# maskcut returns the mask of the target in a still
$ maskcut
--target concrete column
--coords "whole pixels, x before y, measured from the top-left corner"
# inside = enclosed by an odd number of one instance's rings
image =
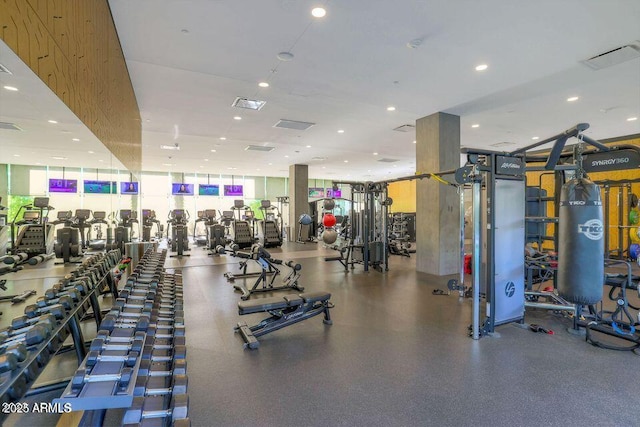
[[[459,197],[455,188],[440,183],[432,179],[418,180],[416,186],[417,270],[426,273],[440,276],[454,274],[459,271],[459,250],[460,246],[459,217]],[[416,120],[416,161],[417,173],[426,173],[442,171],[458,168],[460,163],[460,117],[444,113],[437,113]],[[452,180],[452,175],[445,179]]]
[[[289,195],[290,199],[289,208],[289,215],[291,227],[291,233],[289,237],[289,241],[296,241],[300,225],[297,220],[303,213],[309,213],[308,196],[308,165],[298,164],[294,164],[289,167]]]

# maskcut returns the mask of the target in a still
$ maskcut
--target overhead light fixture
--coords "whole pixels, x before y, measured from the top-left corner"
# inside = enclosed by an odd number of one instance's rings
[[[222,140],[226,140],[228,138],[224,137],[221,137],[218,139]]]
[[[214,149],[209,150],[214,153],[217,151]]]
[[[310,145],[306,145],[306,148],[310,148],[313,146]]]
[[[264,88],[268,88],[270,86],[268,82],[260,82],[259,81],[258,86]]]
[[[388,106],[387,109],[387,111],[395,111],[396,109],[396,107],[394,106]]]
[[[578,100],[580,98],[577,96],[573,96],[568,98],[567,97],[567,102],[573,102]]]
[[[18,88],[11,86],[4,86],[4,90],[5,89],[9,91],[18,91]]]
[[[94,154],[94,151],[88,151],[89,154]]]
[[[630,122],[633,121],[635,121],[639,118],[635,117],[630,117],[626,119],[626,120]]]
[[[486,64],[479,64],[481,65],[477,65],[475,68],[476,71],[485,71],[488,67],[488,65]]]
[[[413,144],[416,144],[418,142],[415,140],[414,139]]]
[[[473,128],[477,128],[481,125],[477,124],[472,124],[471,127]]]
[[[81,141],[80,140],[79,138],[72,138],[72,141],[77,142]]]
[[[373,155],[376,156],[378,155],[378,152],[373,152]]]
[[[234,116],[233,119],[238,121],[243,119],[241,118],[243,117],[238,116]]]
[[[20,154],[15,154],[12,156],[16,157],[20,157]]]
[[[320,7],[315,7],[317,8],[313,8],[311,12],[312,16],[316,17],[317,18],[321,18],[325,16],[326,16],[326,11],[324,8]]]
[[[534,140],[538,140],[540,138],[537,136],[535,136],[530,139]]]
[[[56,124],[59,122],[55,120],[48,120],[48,123],[55,124]]]
[[[210,160],[206,158],[205,157],[204,161],[207,162]]]
[[[289,158],[289,155],[284,155],[285,158]]]
[[[270,166],[274,164],[272,163],[268,163],[269,166],[270,164]]]
[[[173,145],[161,145],[160,148],[164,150],[180,151],[179,143],[178,145],[177,143]]]
[[[173,166],[173,164],[169,163],[164,163],[161,165],[166,166]]]
[[[324,166],[322,166],[322,169],[326,169],[326,167]]]
[[[98,162],[103,163],[104,161],[105,160],[99,159]]]
[[[287,62],[291,61],[294,57],[294,56],[292,53],[288,52],[281,52],[277,54],[277,59],[281,60],[279,61]]]
[[[348,160],[344,160],[344,163],[348,163],[349,161]]]
[[[337,132],[341,134],[345,132],[345,131],[341,129],[337,131]]]
[[[253,110],[258,111],[263,108],[266,103],[266,101],[251,99],[240,97],[236,97],[234,101],[232,102],[231,106],[233,107]]]
[[[68,157],[57,156],[53,156],[52,159],[59,160],[66,160],[67,158]]]

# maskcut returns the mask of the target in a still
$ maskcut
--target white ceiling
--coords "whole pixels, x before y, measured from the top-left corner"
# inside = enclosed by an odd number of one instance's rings
[[[210,173],[287,176],[289,164],[308,163],[310,178],[374,179],[411,174],[415,167],[415,135],[391,130],[440,110],[461,116],[462,146],[487,147],[496,142],[511,141],[521,146],[531,143],[533,136],[547,137],[583,121],[591,124],[590,135],[599,139],[640,133],[640,120],[628,123],[627,117],[640,116],[640,58],[597,72],[585,67],[579,61],[640,39],[640,2],[636,0],[543,0],[539,1],[463,0],[335,1],[281,0],[109,0],[143,119],[143,169]],[[265,100],[267,105],[259,112],[231,108],[236,95]],[[315,126],[304,132],[272,128],[280,118],[316,122]],[[248,144],[276,146],[270,154],[243,151]],[[324,3],[328,15],[320,20],[310,16],[311,8]],[[276,54],[283,51],[291,51],[296,57],[290,62],[278,61]],[[162,151],[159,145],[180,143],[181,151]],[[406,46],[414,38],[424,40],[415,50]],[[383,157],[398,159],[394,165],[375,161]],[[477,73],[474,66],[485,62],[489,70]],[[259,81],[269,81],[270,88],[258,88]],[[567,96],[580,96],[574,104],[566,102]],[[390,104],[397,108],[393,113],[385,110]],[[313,161],[311,157],[326,157],[325,161]]]

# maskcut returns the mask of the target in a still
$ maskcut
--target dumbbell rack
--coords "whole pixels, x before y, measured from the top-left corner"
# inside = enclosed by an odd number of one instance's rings
[[[91,343],[90,351],[60,398],[53,401],[61,405],[70,402],[72,411],[85,410],[81,424],[100,424],[109,408],[127,408],[122,421],[122,425],[189,425],[183,304],[182,293],[182,275],[178,272],[172,274],[166,273],[163,267],[167,254],[166,250],[159,253],[148,249],[128,279],[113,307],[101,322],[96,339]]]
[[[121,257],[120,250],[99,254],[88,258],[74,271],[45,292],[44,297],[40,297],[36,303],[25,307],[25,315],[14,319],[11,327],[0,331],[1,346],[11,342],[4,350],[3,357],[8,369],[0,375],[0,402],[4,403],[17,402],[28,393],[35,394],[61,388],[60,384],[51,384],[41,388],[29,389],[33,384],[52,356],[60,350],[66,338],[71,333],[79,362],[86,356],[84,341],[80,327],[80,319],[87,314],[90,305],[97,323],[101,322],[99,302],[96,295],[106,286],[111,293],[118,294],[111,271],[118,263]],[[6,416],[0,413],[0,423]]]

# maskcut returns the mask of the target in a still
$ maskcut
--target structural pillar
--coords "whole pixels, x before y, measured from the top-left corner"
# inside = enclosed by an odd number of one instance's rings
[[[289,221],[291,225],[291,232],[289,236],[289,241],[296,241],[300,226],[298,219],[302,214],[309,213],[308,196],[308,165],[300,164],[295,164],[289,166],[289,195],[290,199],[289,208]]]
[[[416,191],[416,231],[417,249],[416,267],[418,271],[440,276],[459,273],[460,247],[460,230],[459,195],[454,187],[442,184],[433,179],[417,180]],[[457,169],[460,165],[460,117],[440,112],[416,120],[416,173],[429,173]],[[446,180],[453,180],[453,176],[445,176]]]

